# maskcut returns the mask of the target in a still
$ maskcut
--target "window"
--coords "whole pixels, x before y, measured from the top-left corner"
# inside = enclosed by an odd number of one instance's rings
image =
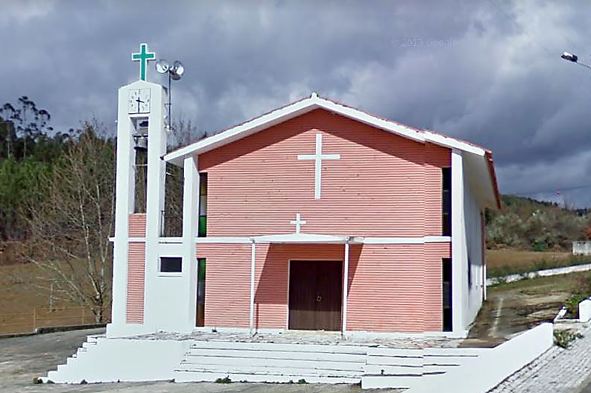
[[[200,173],[200,195],[199,218],[198,233],[198,237],[205,237],[207,233],[207,204],[208,178],[207,173]]]
[[[165,273],[182,273],[182,257],[160,257],[160,272]]]
[[[197,317],[196,326],[200,327],[204,326],[204,317],[205,295],[205,289],[206,267],[206,259],[202,258],[198,258],[198,270],[197,293]]]
[[[442,236],[451,236],[451,168],[442,168]]]
[[[452,331],[452,258],[442,258],[442,289],[443,327],[443,331]]]

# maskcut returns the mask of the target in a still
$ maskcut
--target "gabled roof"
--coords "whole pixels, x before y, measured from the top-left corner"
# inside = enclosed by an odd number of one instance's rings
[[[310,97],[305,98],[257,117],[167,154],[162,158],[166,161],[176,165],[182,166],[185,158],[194,155],[198,155],[249,136],[255,133],[317,109],[323,109],[366,124],[421,143],[431,143],[451,149],[456,149],[470,154],[477,161],[486,168],[487,186],[487,192],[482,193],[479,199],[486,199],[485,206],[500,207],[500,200],[496,178],[492,161],[492,155],[490,151],[474,144],[453,138],[427,130],[420,130],[364,112],[360,110],[321,97],[313,92]],[[472,176],[472,182],[477,178],[481,176]],[[482,178],[475,180],[482,183]]]

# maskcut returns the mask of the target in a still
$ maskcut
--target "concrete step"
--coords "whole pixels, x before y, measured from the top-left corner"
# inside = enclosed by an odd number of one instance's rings
[[[365,366],[365,362],[342,362],[334,361],[300,360],[293,360],[284,358],[280,359],[254,358],[226,357],[215,357],[211,356],[205,357],[189,356],[185,356],[181,363],[183,365],[188,365],[192,364],[199,365],[216,365],[239,366],[246,364],[259,367],[282,367],[286,368],[315,369],[338,370],[358,371],[362,372]]]
[[[366,359],[366,354],[360,354],[337,353],[317,352],[300,352],[278,351],[261,350],[239,349],[198,349],[192,348],[187,356],[192,357],[206,358],[209,357],[224,357],[247,358],[283,359],[302,360],[331,361],[365,363]]]
[[[186,364],[183,364],[175,371],[180,372],[214,373],[237,374],[269,375],[286,376],[302,376],[302,378],[307,376],[322,377],[340,377],[359,378],[365,373],[362,371],[340,370],[335,370],[316,368],[303,368],[281,367],[267,367],[244,365],[240,366],[216,365],[192,365],[192,367],[186,367]]]
[[[196,341],[191,345],[191,349],[225,349],[267,351],[294,352],[334,353],[347,354],[361,354],[363,355],[367,353],[367,347],[348,345],[330,345],[308,344],[286,344],[264,343],[225,342],[211,341]]]
[[[416,366],[406,366],[374,365],[367,365],[365,368],[365,374],[374,375],[406,375],[421,376],[425,371],[424,367]]]
[[[213,382],[218,379],[222,379],[228,377],[235,382],[245,381],[247,382],[289,383],[290,381],[297,384],[300,379],[304,379],[308,383],[343,384],[355,384],[360,382],[361,378],[332,377],[300,376],[261,375],[253,374],[229,373],[209,373],[180,371],[175,373],[175,382],[204,382],[209,381]]]

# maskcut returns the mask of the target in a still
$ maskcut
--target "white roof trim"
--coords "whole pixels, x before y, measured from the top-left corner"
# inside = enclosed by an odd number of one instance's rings
[[[428,131],[419,131],[398,123],[367,114],[357,109],[351,108],[320,97],[314,93],[309,97],[244,123],[167,154],[163,157],[165,161],[182,166],[184,157],[195,154],[200,154],[251,135],[259,131],[313,110],[319,108],[327,110],[375,127],[379,128],[421,143],[426,141],[449,148],[453,148],[469,152],[481,156],[485,155],[485,150],[471,144]]]
[[[426,130],[424,132],[426,140],[432,143],[449,148],[461,150],[481,156],[484,156],[486,152],[484,149],[474,145],[452,138]]]

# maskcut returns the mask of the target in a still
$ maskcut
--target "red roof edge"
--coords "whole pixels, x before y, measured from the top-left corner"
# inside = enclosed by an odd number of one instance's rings
[[[497,208],[500,209],[502,208],[501,200],[499,191],[498,184],[495,171],[494,164],[492,156],[492,152],[486,149],[486,153],[485,153],[488,165],[489,171],[493,184],[494,192],[497,205]]]

